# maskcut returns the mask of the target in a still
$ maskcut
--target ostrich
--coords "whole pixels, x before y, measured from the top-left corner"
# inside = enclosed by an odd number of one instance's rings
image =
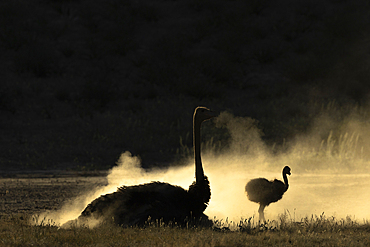
[[[290,167],[286,166],[283,169],[282,174],[284,182],[276,179],[273,181],[269,181],[264,178],[258,178],[250,180],[246,185],[245,190],[247,194],[249,200],[260,204],[259,211],[258,209],[259,215],[259,221],[265,221],[264,212],[265,207],[271,203],[276,202],[281,199],[283,195],[287,190],[289,186],[288,182],[287,175],[291,175],[291,171]]]
[[[84,223],[88,218],[108,220],[112,220],[114,223],[124,227],[133,226],[144,226],[149,220],[160,220],[165,223],[173,222],[182,226],[191,220],[195,220],[199,222],[210,224],[210,220],[203,213],[207,206],[210,199],[210,188],[208,178],[204,174],[201,159],[201,140],[200,131],[202,122],[216,116],[217,115],[206,107],[196,107],[193,117],[193,140],[195,163],[195,174],[196,180],[190,185],[188,190],[181,188],[181,187],[162,182],[154,182],[130,186],[123,186],[118,188],[116,192],[100,196],[89,204],[83,211],[78,218],[78,222]]]

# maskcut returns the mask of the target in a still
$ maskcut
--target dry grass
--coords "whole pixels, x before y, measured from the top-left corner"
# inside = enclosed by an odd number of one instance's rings
[[[250,220],[242,221],[238,224],[239,229],[234,231],[227,229],[232,223],[224,223],[212,229],[208,228],[196,228],[188,229],[164,226],[152,225],[145,228],[124,228],[108,225],[104,225],[93,229],[83,228],[60,229],[51,223],[43,226],[32,226],[27,223],[27,216],[15,215],[1,217],[0,232],[0,246],[7,246],[130,246],[259,246],[263,245],[270,246],[354,246],[365,246],[370,244],[368,236],[370,229],[370,225],[366,223],[360,224],[348,218],[339,220],[324,215],[307,217],[298,222],[292,221],[286,214],[281,216],[279,222],[270,222],[263,226],[250,225]]]

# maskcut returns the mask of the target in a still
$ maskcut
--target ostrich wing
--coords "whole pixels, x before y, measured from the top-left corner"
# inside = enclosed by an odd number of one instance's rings
[[[271,202],[275,202],[281,199],[284,193],[286,192],[287,188],[287,186],[281,181],[276,179],[272,182],[272,186],[273,190],[272,194],[270,198],[271,198]]]
[[[123,226],[140,225],[144,225],[150,216],[151,220],[161,219],[165,222],[172,221],[183,221],[189,214],[189,203],[187,191],[180,187],[171,185],[167,183],[154,182],[152,183],[139,185],[126,187],[126,186],[121,187],[114,193],[101,196],[88,205],[81,215],[82,217],[91,216],[97,218],[104,216],[105,220],[113,219],[115,223]]]
[[[248,199],[254,202],[267,204],[268,200],[268,199],[273,191],[272,186],[272,182],[271,182],[264,178],[256,178],[258,179],[253,179],[248,182],[245,189],[247,193]]]

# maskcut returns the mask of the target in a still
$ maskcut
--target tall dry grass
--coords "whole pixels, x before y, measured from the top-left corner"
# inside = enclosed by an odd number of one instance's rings
[[[83,228],[60,229],[51,223],[40,226],[32,226],[27,223],[27,216],[21,215],[10,215],[1,217],[0,232],[0,246],[124,246],[259,246],[263,245],[286,246],[313,246],[320,245],[343,246],[367,246],[370,242],[368,236],[370,229],[369,222],[359,223],[355,222],[350,219],[337,219],[323,215],[307,217],[298,221],[292,220],[289,214],[284,213],[277,222],[269,222],[264,225],[251,224],[251,220],[242,220],[236,225],[240,228],[230,231],[231,222],[216,222],[216,228],[195,228],[187,229],[154,224],[143,228],[124,228],[108,225],[103,225],[93,229]]]

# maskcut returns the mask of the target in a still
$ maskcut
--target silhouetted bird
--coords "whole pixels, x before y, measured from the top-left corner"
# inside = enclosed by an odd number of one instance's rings
[[[161,220],[165,223],[173,222],[179,225],[189,224],[189,222],[201,222],[209,224],[210,220],[203,213],[207,206],[210,199],[210,188],[208,178],[204,175],[201,158],[201,138],[200,131],[202,122],[216,116],[216,114],[207,108],[203,107],[196,107],[193,117],[193,140],[195,163],[195,173],[196,181],[191,184],[187,190],[177,186],[162,182],[154,182],[131,186],[122,186],[115,192],[101,196],[93,201],[86,207],[78,218],[78,225],[83,224],[92,217],[94,219],[113,220],[114,223],[123,226],[142,226],[146,224],[149,218],[152,220]]]
[[[265,223],[264,211],[265,207],[271,203],[276,202],[281,199],[283,195],[287,190],[289,186],[288,182],[287,175],[291,175],[291,170],[289,166],[285,166],[282,172],[282,177],[283,175],[284,182],[276,179],[272,181],[268,181],[267,179],[263,178],[258,178],[250,180],[246,185],[245,190],[247,194],[249,200],[260,204],[259,211],[258,209],[259,215],[259,221],[263,220]]]

